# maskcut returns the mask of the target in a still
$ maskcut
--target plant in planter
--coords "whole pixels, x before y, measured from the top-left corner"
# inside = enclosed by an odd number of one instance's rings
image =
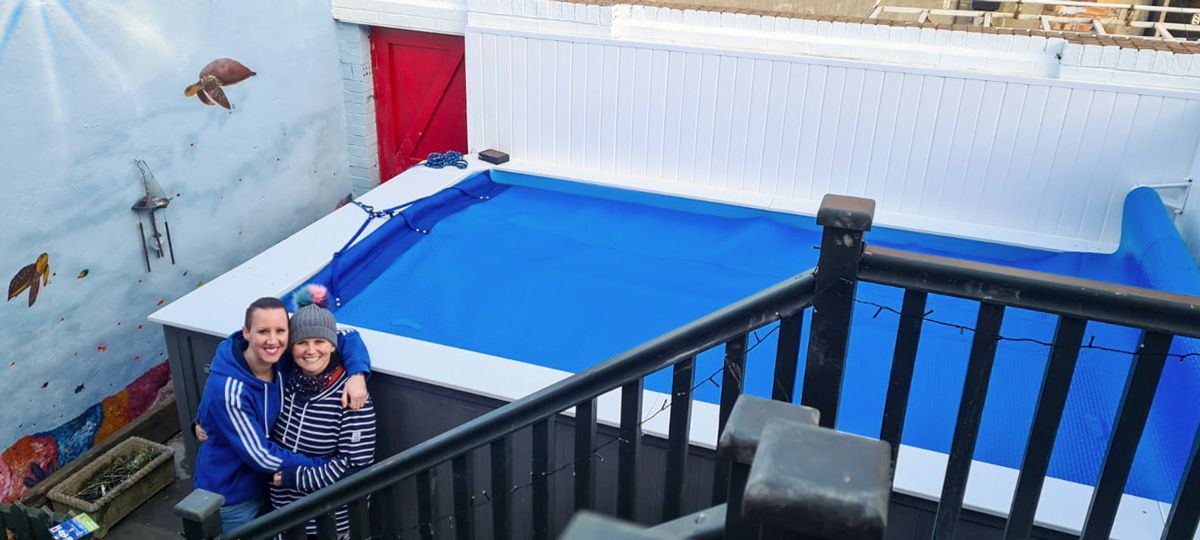
[[[111,527],[159,491],[174,481],[173,449],[135,436],[117,445],[52,489],[47,495],[56,511],[66,512],[71,511],[88,513],[101,527],[95,534],[95,538],[103,538]]]

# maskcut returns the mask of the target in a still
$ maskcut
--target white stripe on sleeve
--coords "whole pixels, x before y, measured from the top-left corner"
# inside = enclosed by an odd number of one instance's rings
[[[255,436],[250,419],[245,414],[237,405],[243,388],[242,383],[233,379],[227,379],[226,388],[226,409],[242,445],[250,456],[258,465],[265,469],[278,469],[282,462],[281,458],[271,455],[263,445],[261,440]]]

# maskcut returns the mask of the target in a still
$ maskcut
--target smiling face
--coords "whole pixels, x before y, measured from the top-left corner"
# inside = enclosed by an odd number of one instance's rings
[[[257,365],[274,365],[284,353],[288,340],[289,321],[286,310],[278,307],[268,309],[255,309],[250,314],[247,326],[243,328],[243,337],[250,343],[245,352],[245,357],[253,370]]]
[[[292,345],[291,352],[296,364],[305,375],[313,376],[322,373],[330,363],[331,355],[335,350],[335,346],[325,339],[315,338],[308,338],[298,341]]]

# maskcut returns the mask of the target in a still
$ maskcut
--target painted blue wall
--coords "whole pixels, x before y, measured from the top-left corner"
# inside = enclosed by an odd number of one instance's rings
[[[329,212],[351,191],[338,38],[327,1],[305,0],[0,0],[0,259],[0,283],[6,283],[46,252],[51,274],[33,306],[28,306],[28,290],[0,305],[0,450],[29,434],[49,431],[76,417],[166,359],[161,330],[144,319],[162,302],[169,302]],[[152,272],[146,273],[136,214],[129,207],[144,194],[135,159],[144,160],[172,200],[164,216],[170,227],[177,265],[151,257]],[[258,74],[224,90],[234,108],[230,111],[183,96],[208,61],[224,57],[236,59]]]

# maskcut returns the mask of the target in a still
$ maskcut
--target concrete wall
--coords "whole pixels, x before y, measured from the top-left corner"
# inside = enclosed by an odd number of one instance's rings
[[[146,322],[146,315],[334,209],[353,188],[349,172],[338,39],[327,2],[156,1],[100,2],[9,0],[0,4],[0,165],[0,202],[0,271],[14,293],[0,308],[0,396],[0,450],[0,500],[10,500],[169,394],[170,387],[161,329]],[[146,268],[134,205],[145,192],[135,158],[144,161],[171,201],[157,216],[160,232],[169,224],[176,263],[150,255],[151,273]],[[209,106],[183,92],[207,63],[218,58],[233,58],[258,74],[223,90],[234,109]],[[30,283],[40,280],[34,303]],[[231,332],[241,322],[229,320]]]

